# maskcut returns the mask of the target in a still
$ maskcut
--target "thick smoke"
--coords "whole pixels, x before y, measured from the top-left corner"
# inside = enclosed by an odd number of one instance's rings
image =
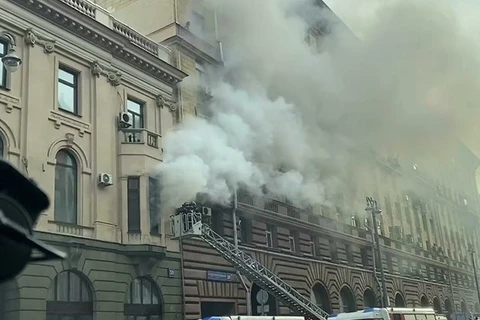
[[[310,0],[210,0],[218,12],[220,37],[225,49],[225,67],[217,76],[219,80],[212,84],[213,94],[210,105],[211,119],[189,118],[164,138],[165,160],[159,169],[163,181],[162,202],[169,207],[175,207],[201,193],[208,195],[214,201],[225,203],[229,201],[234,189],[241,186],[259,194],[265,189],[299,204],[323,204],[340,196],[356,195],[358,188],[351,173],[361,168],[362,160],[371,148],[419,156],[448,150],[447,138],[467,133],[477,116],[477,94],[480,88],[478,51],[468,33],[460,25],[454,10],[443,1],[391,0],[378,7],[370,23],[362,26],[360,39],[353,36],[343,24],[335,21],[330,11],[314,6]],[[317,43],[320,53],[304,41],[312,23],[325,26],[329,33],[321,37]]]

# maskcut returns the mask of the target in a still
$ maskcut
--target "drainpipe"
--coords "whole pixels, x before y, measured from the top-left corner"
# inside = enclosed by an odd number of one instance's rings
[[[222,43],[219,39],[218,30],[218,22],[217,15],[217,11],[214,7],[214,18],[215,34],[215,38],[217,42],[219,50],[220,58],[223,67],[225,65],[224,60],[223,47]]]
[[[237,190],[235,187],[234,193],[234,197],[232,214],[233,226],[234,226],[233,231],[234,242],[235,250],[238,251],[238,226],[237,222],[236,211],[238,207],[237,194]],[[239,271],[237,269],[236,273],[240,281],[246,292],[247,314],[247,315],[251,315],[251,302],[250,295],[251,297],[250,289],[247,285]]]

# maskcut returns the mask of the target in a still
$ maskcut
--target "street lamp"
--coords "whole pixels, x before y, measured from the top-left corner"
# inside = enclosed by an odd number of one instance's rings
[[[382,296],[382,302],[381,307],[388,307],[389,305],[388,293],[387,293],[385,277],[381,252],[381,247],[379,239],[377,224],[376,216],[382,213],[378,206],[377,201],[370,197],[366,197],[367,207],[364,211],[371,212],[372,216],[374,233],[376,246],[377,258],[378,267],[380,268],[381,281],[382,287],[381,286]]]
[[[468,251],[470,254],[473,268],[475,280],[477,292],[477,298],[479,301],[480,304],[480,289],[479,285],[478,280],[476,269],[475,258],[475,249],[474,249],[472,244],[470,244],[468,250]]]
[[[6,70],[11,73],[16,71],[18,68],[22,63],[22,61],[20,57],[16,54],[15,49],[16,44],[15,39],[11,34],[5,32],[1,32],[3,33],[0,33],[0,39],[5,40],[8,44],[8,53],[4,56],[3,56],[1,60]]]

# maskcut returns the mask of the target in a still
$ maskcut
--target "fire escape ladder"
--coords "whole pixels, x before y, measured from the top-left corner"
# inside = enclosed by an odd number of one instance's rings
[[[213,248],[220,253],[222,257],[228,261],[241,273],[265,290],[292,310],[297,312],[309,319],[323,320],[328,317],[328,313],[323,310],[277,276],[259,262],[247,254],[240,250],[235,248],[233,244],[216,233],[206,224],[201,224],[201,238]]]

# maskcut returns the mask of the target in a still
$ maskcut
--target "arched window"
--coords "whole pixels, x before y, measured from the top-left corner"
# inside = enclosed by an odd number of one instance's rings
[[[319,307],[328,313],[332,313],[332,312],[330,304],[328,291],[326,289],[322,284],[318,283],[317,283],[313,286],[311,294],[311,301],[318,305]]]
[[[423,307],[429,307],[430,305],[428,298],[427,298],[424,294],[421,298],[420,303],[422,308]]]
[[[377,305],[377,300],[375,295],[373,291],[369,288],[367,288],[364,292],[363,296],[364,306],[365,308],[369,308],[374,307]]]
[[[47,302],[47,320],[93,320],[93,312],[92,293],[85,279],[81,276],[71,271],[64,271],[57,275],[50,287]]]
[[[0,137],[0,158],[4,158],[4,150],[5,152],[4,148],[5,149],[4,141],[1,135]]]
[[[77,207],[78,193],[77,195],[78,187],[78,173],[77,162],[70,152],[62,150],[57,153],[56,159],[55,176],[55,192],[54,215],[56,221],[68,223],[77,224]]]
[[[340,304],[341,312],[352,312],[356,311],[356,305],[353,293],[352,292],[348,287],[344,286],[340,291]]]
[[[446,298],[445,301],[445,308],[448,315],[451,315],[449,314],[453,313],[453,309],[452,304],[450,300],[451,299]]]
[[[131,282],[127,298],[127,302],[124,306],[124,313],[126,317],[126,320],[161,320],[162,308],[159,288],[158,287],[155,282],[147,278],[141,277],[135,279]]]
[[[434,309],[437,314],[441,314],[442,313],[442,309],[440,301],[437,297],[434,297],[433,302],[433,307]]]
[[[405,300],[402,295],[401,293],[397,292],[395,296],[395,307],[406,307]]]

